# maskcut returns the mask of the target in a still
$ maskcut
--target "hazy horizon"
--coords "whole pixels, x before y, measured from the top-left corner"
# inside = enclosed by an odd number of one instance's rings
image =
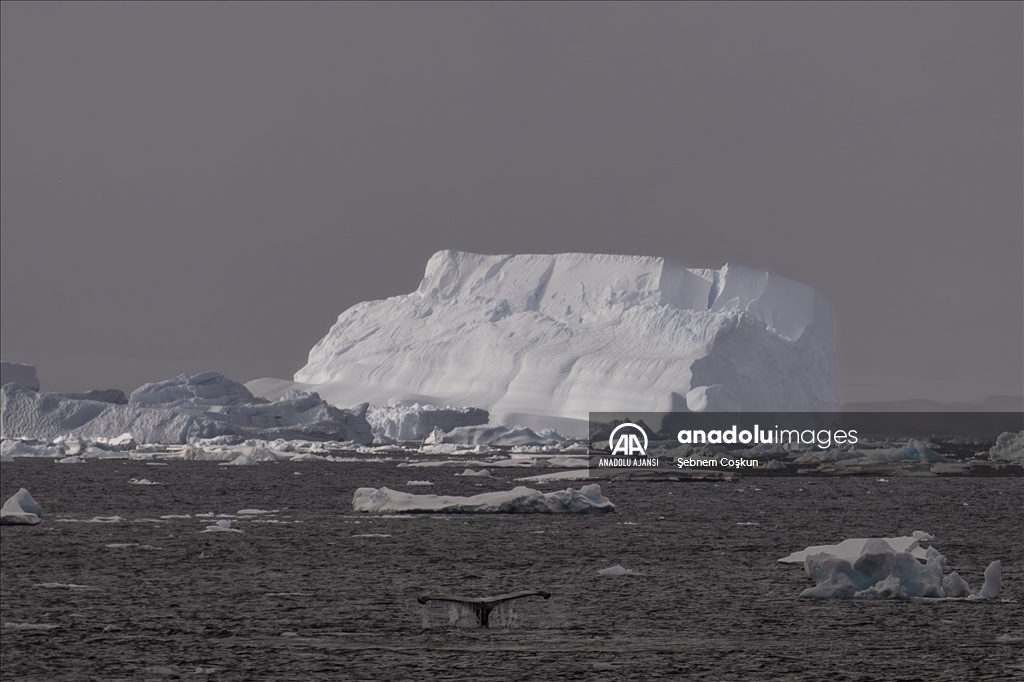
[[[183,373],[215,370],[241,382],[268,376],[290,378],[340,313],[355,304],[414,291],[432,252],[448,248],[489,254],[587,252],[658,255],[687,267],[719,268],[727,262],[776,273],[817,288],[833,306],[842,402],[923,398],[946,402],[1024,393],[1024,41],[1020,4],[923,5],[627,4],[40,4],[2,4],[0,176],[0,333],[3,360],[35,364],[44,391],[126,390]]]

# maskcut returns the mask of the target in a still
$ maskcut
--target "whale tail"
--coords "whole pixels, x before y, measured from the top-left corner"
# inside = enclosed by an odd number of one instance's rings
[[[421,604],[425,604],[431,601],[437,601],[448,602],[465,605],[471,608],[475,614],[481,627],[489,627],[489,618],[492,611],[501,604],[514,600],[531,596],[540,596],[547,600],[552,594],[542,590],[526,590],[515,593],[485,597],[466,597],[454,595],[436,594],[422,595],[416,599]]]

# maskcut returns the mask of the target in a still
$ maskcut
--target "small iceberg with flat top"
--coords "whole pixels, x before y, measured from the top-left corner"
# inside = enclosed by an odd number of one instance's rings
[[[576,490],[572,488],[546,493],[520,486],[508,491],[490,492],[469,497],[410,494],[385,488],[359,488],[353,496],[353,509],[357,512],[382,513],[577,513],[612,512],[616,508],[609,499],[603,496],[599,484],[590,484]]]

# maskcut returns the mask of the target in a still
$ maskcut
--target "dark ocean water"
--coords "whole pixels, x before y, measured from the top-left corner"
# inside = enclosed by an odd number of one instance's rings
[[[69,465],[23,460],[1,465],[3,498],[26,486],[43,507],[46,521],[37,527],[2,527],[0,550],[0,621],[56,625],[47,631],[2,630],[2,680],[108,680],[171,679],[250,680],[463,680],[622,679],[963,680],[1024,678],[1024,478],[757,478],[732,483],[604,482],[601,489],[617,504],[617,513],[602,515],[421,515],[392,518],[352,514],[351,497],[357,486],[387,486],[412,492],[467,495],[513,487],[510,479],[530,472],[495,471],[496,479],[456,478],[456,469],[399,469],[393,463],[274,463],[251,467],[221,467],[209,462],[175,462],[166,467],[122,460]],[[810,583],[800,567],[777,564],[776,559],[804,547],[848,538],[908,534],[916,529],[933,533],[951,566],[977,588],[989,561],[1003,559],[1001,601],[805,601],[796,597]],[[527,588],[545,589],[554,596],[517,601],[509,628],[451,627],[447,606],[421,607],[415,597],[428,591],[480,596]],[[233,513],[248,507],[280,512],[235,523],[244,533],[200,533],[212,520],[194,518],[198,512]],[[602,579],[597,571],[618,563],[640,574]],[[116,515],[125,519],[115,523],[60,522]],[[129,479],[146,477],[161,486],[131,485]],[[413,479],[431,479],[432,487],[408,487]],[[173,514],[192,514],[192,519],[158,519]],[[88,588],[41,587],[50,583]]]

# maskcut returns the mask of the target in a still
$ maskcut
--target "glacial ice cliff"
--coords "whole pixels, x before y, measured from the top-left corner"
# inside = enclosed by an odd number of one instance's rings
[[[657,257],[586,254],[490,256],[442,250],[430,258],[422,281],[415,293],[357,304],[343,313],[327,335],[310,351],[308,364],[295,374],[295,380],[333,404],[417,402],[482,407],[491,413],[491,422],[563,427],[585,421],[590,411],[667,411],[688,409],[742,409],[746,411],[804,411],[837,409],[838,402],[831,308],[813,288],[778,276],[728,264],[719,270],[681,268]]]

